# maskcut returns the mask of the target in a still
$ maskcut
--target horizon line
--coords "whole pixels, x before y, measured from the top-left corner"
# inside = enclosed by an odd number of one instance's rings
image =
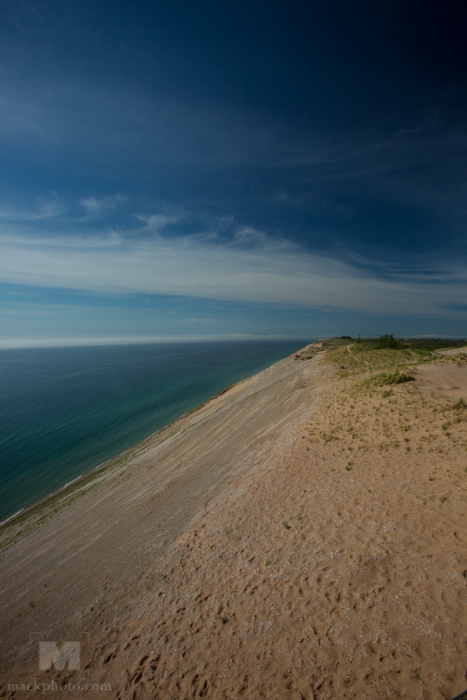
[[[13,349],[67,347],[96,346],[142,344],[178,342],[193,342],[259,340],[310,340],[307,342],[313,342],[310,336],[298,335],[264,334],[265,335],[237,333],[233,334],[204,336],[199,335],[169,336],[98,336],[45,338],[31,337],[8,337],[0,338],[0,350]]]
[[[177,342],[205,342],[263,340],[291,340],[304,341],[308,343],[315,342],[321,339],[338,338],[344,337],[327,335],[322,336],[273,334],[254,334],[232,333],[223,335],[193,335],[139,336],[94,336],[45,338],[41,337],[8,337],[0,338],[0,350],[36,348],[73,347],[105,346],[114,345],[151,344]],[[417,334],[410,336],[396,336],[399,338],[457,340],[464,340],[465,336],[430,334]],[[364,339],[377,339],[380,335],[364,335]]]

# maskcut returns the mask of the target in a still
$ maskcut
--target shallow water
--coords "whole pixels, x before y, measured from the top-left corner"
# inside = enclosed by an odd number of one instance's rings
[[[0,351],[0,522],[6,518],[144,439],[231,384],[264,369],[311,341],[295,339],[284,341],[210,342],[4,350]]]

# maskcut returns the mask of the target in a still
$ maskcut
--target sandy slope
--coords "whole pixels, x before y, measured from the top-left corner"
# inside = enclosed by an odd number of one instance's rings
[[[467,364],[446,357],[442,367],[413,367],[414,381],[390,389],[348,396],[348,384],[322,354],[302,353],[307,359],[291,357],[239,385],[173,425],[100,474],[92,488],[2,553],[0,578],[2,681],[0,695],[22,697],[8,689],[8,683],[79,683],[82,689],[46,691],[49,697],[180,698],[449,698],[467,687],[467,537],[466,524],[467,468],[464,413],[451,407],[460,392],[467,394]],[[81,671],[38,671],[38,640],[81,641]],[[110,690],[84,689],[87,684],[110,684]]]

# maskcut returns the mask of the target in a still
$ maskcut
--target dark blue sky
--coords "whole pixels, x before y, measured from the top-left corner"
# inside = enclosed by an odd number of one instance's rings
[[[467,336],[467,207],[467,6],[461,1],[418,3],[368,0],[315,2],[114,2],[3,0],[0,11],[0,317],[2,337],[202,336],[246,335],[415,334]]]

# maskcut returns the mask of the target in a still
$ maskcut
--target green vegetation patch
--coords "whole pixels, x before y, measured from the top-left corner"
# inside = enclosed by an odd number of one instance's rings
[[[378,371],[398,376],[406,367],[434,362],[455,362],[459,364],[467,362],[467,356],[461,356],[454,358],[443,357],[435,352],[442,347],[458,347],[467,345],[465,341],[440,341],[420,339],[421,340],[399,339],[395,340],[391,335],[382,336],[384,345],[387,340],[387,347],[381,347],[379,340],[374,339],[370,342],[367,338],[351,343],[341,339],[332,339],[324,343],[327,353],[324,361],[338,364],[341,378],[353,377]],[[408,380],[400,380],[384,382],[385,383],[401,383]],[[394,339],[397,345],[391,344]]]
[[[401,384],[406,382],[413,381],[414,378],[408,374],[398,371],[393,372],[382,372],[369,378],[365,380],[362,384],[366,386],[381,386],[394,385]]]
[[[433,356],[429,354],[421,356],[417,351],[412,351],[408,349],[402,349],[395,351],[391,348],[381,349],[370,349],[363,343],[359,344],[356,343],[331,350],[327,355],[325,361],[335,363],[345,372],[341,376],[351,376],[363,373],[373,372],[377,370],[389,372],[393,372],[399,369],[399,367],[422,362],[432,359]]]
[[[366,349],[390,349],[419,351],[431,352],[439,350],[461,348],[467,346],[467,339],[462,339],[456,340],[452,339],[432,338],[396,338],[391,334],[385,334],[377,338],[363,338],[359,336],[354,341],[353,349],[357,344],[362,345]],[[324,348],[331,350],[343,345],[348,346],[350,339],[343,336],[339,338],[333,338],[322,341]]]

